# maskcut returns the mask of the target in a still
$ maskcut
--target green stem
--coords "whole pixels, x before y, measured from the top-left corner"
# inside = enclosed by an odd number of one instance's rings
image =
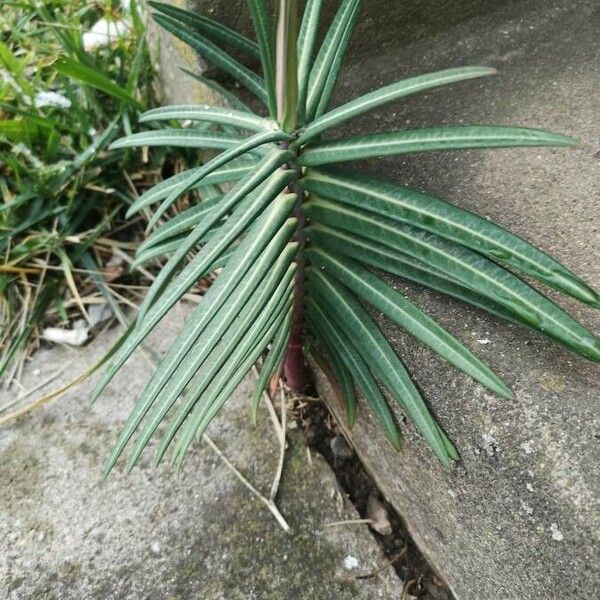
[[[283,130],[291,133],[297,126],[297,109],[298,87],[297,58],[298,14],[297,0],[279,0],[277,5],[276,24],[276,88],[277,118]]]

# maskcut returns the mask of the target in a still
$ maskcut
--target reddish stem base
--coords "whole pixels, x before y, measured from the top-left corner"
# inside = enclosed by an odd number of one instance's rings
[[[301,343],[289,342],[287,354],[284,364],[284,374],[287,385],[293,392],[300,393],[304,393],[310,385],[310,376]]]

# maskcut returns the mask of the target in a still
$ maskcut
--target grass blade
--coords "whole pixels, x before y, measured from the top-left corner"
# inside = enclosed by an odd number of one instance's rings
[[[89,67],[71,58],[62,58],[53,65],[54,69],[59,73],[94,88],[98,89],[111,96],[129,105],[142,108],[141,103],[131,96],[126,90],[115,83],[103,74],[97,69]]]

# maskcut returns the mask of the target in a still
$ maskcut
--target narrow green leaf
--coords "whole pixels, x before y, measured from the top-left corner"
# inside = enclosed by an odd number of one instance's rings
[[[440,86],[496,73],[496,69],[484,67],[463,67],[443,70],[406,79],[378,89],[353,100],[325,114],[308,125],[298,139],[298,144],[304,144],[330,129],[355,117],[395,101],[401,98]]]
[[[318,33],[319,21],[323,3],[323,0],[308,0],[304,12],[298,37],[297,47],[298,51],[298,111],[299,121],[302,126],[305,122],[306,110],[306,104],[310,71],[316,38]]]
[[[445,441],[436,422],[433,418],[406,370],[386,339],[372,319],[352,294],[319,270],[309,266],[307,274],[310,290],[320,304],[329,308],[330,314],[340,327],[344,327],[350,337],[360,341],[356,348],[373,372],[390,390],[400,405],[415,424],[440,461],[446,465],[450,465],[450,458],[448,454]]]
[[[287,159],[288,151],[275,150],[261,164],[254,173],[249,175],[227,194],[211,214],[207,216],[192,232],[177,252],[162,269],[147,294],[139,309],[138,318],[142,319],[148,307],[153,303],[155,298],[159,295],[189,251],[201,240],[208,230],[216,224],[236,206],[261,184],[267,180],[258,194],[251,200],[249,204],[239,208],[226,222],[219,232],[205,247],[210,249],[209,254],[211,263],[224,251],[235,238],[231,237],[234,231],[242,233],[236,229],[237,221],[232,216],[250,214],[252,219],[264,207],[263,203],[276,197],[282,190],[285,185],[293,180],[294,174],[290,171],[278,169],[283,161]],[[208,267],[209,262],[202,262],[204,267]],[[212,254],[218,250],[219,254]],[[242,221],[247,217],[242,216]]]
[[[126,215],[127,218],[146,207],[163,199],[176,189],[194,180],[203,167],[200,166],[172,176],[160,182],[139,197],[129,208]],[[196,187],[225,183],[239,180],[252,171],[256,169],[258,163],[253,161],[245,161],[234,164],[229,164],[214,171],[209,175],[205,176]]]
[[[354,173],[310,169],[300,183],[303,188],[318,195],[380,214],[388,218],[429,231],[486,255],[496,261],[505,263],[583,302],[600,307],[600,299],[597,293],[565,267],[540,250],[510,232],[475,214],[444,201],[402,186]]]
[[[254,237],[247,236],[236,252],[236,260],[221,275],[209,289],[202,302],[197,306],[188,322],[194,325],[194,337],[190,333],[191,327],[186,327],[178,339],[171,347],[142,394],[121,433],[106,468],[107,472],[112,468],[141,421],[150,408],[153,400],[168,380],[162,374],[172,372],[186,355],[190,345],[213,319],[238,285],[237,274],[243,276],[251,266],[256,254],[261,252],[269,241],[268,232],[272,235],[284,227],[280,237],[284,237],[293,231],[294,223],[283,226],[292,205],[288,202],[282,202],[272,208],[253,228]],[[116,355],[115,362],[121,362],[122,356],[139,337],[139,328],[132,333],[133,340],[129,340],[123,345],[123,350]],[[151,423],[159,423],[156,410]],[[179,381],[172,381],[170,386],[177,385]],[[227,328],[230,322],[221,320]]]
[[[306,113],[308,120],[313,120],[316,111],[325,85],[335,59],[336,51],[341,47],[345,47],[352,33],[357,11],[362,4],[362,0],[342,0],[339,8],[321,46],[311,70],[308,88]]]
[[[22,91],[22,92],[28,96],[33,97],[35,92],[24,73],[25,67],[25,61],[21,62],[6,44],[0,40],[0,61],[11,75]]]
[[[185,236],[179,236],[170,240],[150,246],[142,251],[138,248],[135,259],[130,267],[132,271],[154,259],[160,257],[169,256],[176,252],[180,246],[185,240]]]
[[[256,319],[262,308],[266,309],[270,299],[274,304],[284,295],[293,274],[291,269],[285,277],[297,248],[293,244],[281,252],[293,234],[295,223],[286,223],[275,236],[272,228],[263,230],[265,235],[248,237],[239,247],[228,268],[218,277],[215,292],[206,295],[186,323],[186,327],[171,346],[142,393],[137,406],[126,426],[125,435],[116,449],[115,461],[132,433],[138,428],[144,416],[154,404],[152,413],[140,432],[128,464],[129,470],[135,465],[147,443],[177,399],[205,361],[209,363],[206,384],[216,374],[227,357],[239,342],[248,326]],[[176,412],[164,436],[164,450],[158,449],[161,456],[186,417],[194,402],[188,397]],[[194,387],[194,393],[202,393],[202,386],[196,381]],[[263,287],[256,293],[256,288],[262,281]],[[263,228],[265,224],[257,224],[258,229]]]
[[[275,121],[259,117],[251,113],[240,111],[230,108],[225,108],[208,105],[173,105],[153,109],[144,113],[140,117],[140,122],[171,120],[191,120],[230,125],[236,127],[257,132],[270,131],[276,131],[279,127]]]
[[[494,373],[462,344],[432,319],[376,276],[356,262],[325,251],[321,248],[313,246],[305,253],[310,262],[330,274],[356,294],[382,312],[400,326],[450,363],[496,393],[507,398],[512,398],[511,391]]]
[[[336,325],[326,309],[312,297],[307,298],[307,317],[312,331],[323,331],[335,346],[340,349],[340,355],[347,370],[351,373],[358,387],[361,391],[376,417],[382,426],[387,438],[395,449],[400,450],[402,443],[401,437],[389,407],[374,378],[366,363],[357,350],[355,346],[340,327]]]
[[[310,327],[311,331],[315,338],[322,345],[333,374],[334,380],[331,384],[338,387],[340,394],[345,406],[345,412],[347,425],[352,428],[355,422],[357,414],[357,402],[354,390],[354,385],[351,373],[346,367],[340,354],[340,350],[335,344],[335,340],[331,340],[323,330],[317,327]]]
[[[200,74],[194,73],[180,66],[180,70],[208,87],[224,98],[231,107],[240,111],[252,113],[254,112],[234,94],[213,80]]]
[[[432,266],[450,278],[516,313],[532,327],[542,332],[592,360],[600,361],[600,342],[592,334],[555,304],[516,276],[483,256],[463,247],[421,230],[392,221],[378,215],[325,200],[313,198],[305,204],[305,212],[313,221],[340,228],[394,248]]]
[[[275,266],[274,271],[266,281],[265,289],[259,290],[255,297],[251,298],[238,317],[228,322],[225,334],[210,356],[204,350],[204,339],[209,336],[203,335],[192,348],[189,355],[174,376],[187,379],[189,392],[171,419],[168,427],[163,436],[157,452],[157,463],[161,460],[168,447],[201,396],[205,393],[215,396],[218,390],[210,390],[211,382],[228,363],[239,345],[244,344],[248,350],[256,344],[257,339],[247,338],[245,334],[258,319],[258,325],[265,325],[289,300],[292,289],[292,280],[294,268],[288,259],[288,270],[281,270],[281,261]],[[166,407],[167,411],[176,398],[172,396],[171,391],[167,389],[160,397],[157,409],[170,400]],[[156,417],[159,422],[164,418],[165,409]],[[176,389],[183,391],[183,387],[179,384]],[[132,456],[132,464],[135,457],[135,452]]]
[[[70,58],[63,58],[53,64],[54,69],[61,74],[76,80],[91,87],[98,89],[111,96],[128,104],[141,108],[141,104],[134,98],[123,88],[116,84],[98,70],[90,67]]]
[[[50,125],[46,126],[28,118],[26,119],[4,119],[0,120],[0,138],[4,138],[11,142],[18,142],[30,144],[37,142],[45,142],[52,131]]]
[[[242,212],[234,212],[219,231],[190,262],[172,285],[166,286],[172,274],[167,272],[167,267],[163,268],[147,295],[144,315],[138,317],[135,330],[111,362],[94,390],[93,398],[97,398],[122,365],[168,311],[206,271],[209,266],[222,254],[268,204],[274,209],[290,212],[295,202],[295,196],[288,197],[284,196],[273,202],[273,198],[283,190],[290,180],[289,173],[285,172],[270,178],[253,200]],[[169,262],[167,266],[176,267],[190,249],[183,247]],[[204,224],[187,237],[192,248],[195,240],[210,227]],[[149,300],[150,293],[155,296]]]
[[[209,40],[192,29],[169,17],[154,13],[152,16],[159,25],[180,39],[201,55],[206,60],[229,74],[250,91],[261,101],[266,105],[270,102],[264,81],[257,75],[241,64]]]
[[[271,320],[268,329],[253,326],[252,331],[253,335],[247,338],[251,340],[258,340],[251,350],[244,352],[245,346],[237,349],[225,368],[219,374],[211,386],[211,393],[203,398],[201,402],[197,403],[185,426],[174,452],[173,458],[176,464],[181,468],[185,454],[195,436],[200,438],[218,412],[247,374],[277,330],[285,326],[286,321],[291,318],[290,310],[291,298],[277,316]],[[243,354],[243,360],[238,359]]]
[[[275,92],[275,65],[273,35],[273,25],[268,13],[266,4],[264,0],[246,0],[250,10],[259,46],[266,91],[266,104],[268,105],[271,118],[276,119],[277,115]]]
[[[258,417],[258,412],[262,395],[267,387],[271,378],[281,363],[284,358],[290,333],[290,326],[279,329],[276,335],[269,352],[262,366],[259,377],[254,390],[251,406],[251,417],[256,426]]]
[[[182,243],[185,243],[185,236],[179,236],[146,249],[143,253],[138,253],[131,265],[131,269],[135,269],[153,259],[160,257],[168,259],[179,249]],[[220,255],[204,270],[206,274],[213,273],[216,269],[224,267],[228,262],[237,247],[237,243],[232,243],[229,247],[222,251]],[[209,239],[217,232],[216,228],[209,231],[204,238]]]
[[[153,227],[168,208],[182,195],[192,189],[197,185],[208,175],[237,158],[252,150],[263,146],[266,148],[273,142],[289,140],[289,135],[281,131],[266,132],[258,133],[250,137],[226,151],[218,155],[205,164],[196,174],[193,178],[188,181],[181,183],[178,187],[173,190],[154,213],[148,224],[149,229]]]
[[[151,1],[147,3],[154,9],[178,21],[205,36],[215,43],[220,43],[229,45],[256,59],[260,58],[260,52],[257,44],[246,37],[216,21],[193,12],[184,10],[172,5],[159,2]]]
[[[191,128],[181,129],[167,128],[137,133],[118,139],[110,145],[110,149],[150,146],[185,147],[203,149],[230,149],[237,146],[245,141],[243,137],[217,132],[210,132]]]
[[[328,73],[320,95],[316,110],[314,112],[314,118],[318,119],[327,111],[334,91],[341,72],[347,49],[349,43],[362,5],[362,1],[357,2],[347,22],[339,45],[336,50]]]
[[[136,252],[137,257],[146,250],[168,239],[186,232],[198,225],[204,217],[211,213],[219,204],[222,199],[222,195],[221,197],[201,203],[183,211],[170,219],[156,230],[140,244]]]
[[[443,150],[538,146],[571,146],[576,144],[575,140],[563,135],[535,129],[500,126],[456,126],[392,132],[354,137],[346,139],[324,142],[308,148],[299,159],[302,166],[317,166],[333,163],[399,154]]]
[[[518,314],[500,305],[462,285],[429,265],[390,247],[362,237],[319,224],[310,226],[304,230],[307,238],[324,247],[376,268],[399,276],[470,304],[518,325],[530,326]]]

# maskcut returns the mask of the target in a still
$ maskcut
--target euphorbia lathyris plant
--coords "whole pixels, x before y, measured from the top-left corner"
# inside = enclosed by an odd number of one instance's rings
[[[257,43],[207,18],[164,4],[151,3],[158,23],[239,82],[265,107],[265,117],[253,112],[237,98],[225,92],[232,108],[205,106],[170,106],[145,113],[144,122],[191,121],[194,126],[138,133],[118,141],[113,147],[179,146],[222,151],[205,164],[165,180],[139,198],[130,213],[160,202],[153,215],[153,226],[181,195],[195,189],[205,199],[156,228],[138,250],[137,264],[163,254],[171,255],[143,301],[136,322],[122,341],[99,384],[96,396],[169,310],[197,280],[221,267],[218,276],[151,378],[123,430],[109,462],[110,469],[134,434],[138,435],[128,465],[133,466],[159,425],[167,422],[158,451],[158,461],[172,445],[178,464],[194,438],[201,434],[257,360],[266,354],[253,402],[254,414],[268,379],[281,367],[288,386],[301,392],[308,382],[304,351],[308,344],[326,357],[343,396],[350,425],[356,416],[356,389],[362,393],[395,448],[400,446],[400,435],[382,391],[386,389],[412,421],[440,460],[447,465],[459,455],[429,411],[403,364],[363,305],[372,305],[456,367],[502,397],[512,393],[494,373],[455,338],[385,282],[372,269],[385,271],[460,299],[510,321],[535,329],[591,360],[600,361],[600,344],[592,334],[545,296],[512,272],[519,271],[589,305],[600,307],[599,297],[585,282],[537,248],[487,220],[444,201],[403,186],[335,168],[332,164],[377,156],[440,150],[521,146],[569,146],[574,141],[562,135],[525,128],[489,126],[438,127],[323,140],[322,136],[354,117],[421,91],[494,73],[493,69],[482,67],[457,68],[409,78],[367,94],[331,110],[329,106],[362,0],[343,0],[318,50],[317,33],[323,0],[308,0],[299,29],[296,0],[279,0],[274,24],[263,0],[248,0],[256,31]],[[224,47],[262,62],[261,77],[229,54]],[[216,185],[234,181],[224,194]]]

